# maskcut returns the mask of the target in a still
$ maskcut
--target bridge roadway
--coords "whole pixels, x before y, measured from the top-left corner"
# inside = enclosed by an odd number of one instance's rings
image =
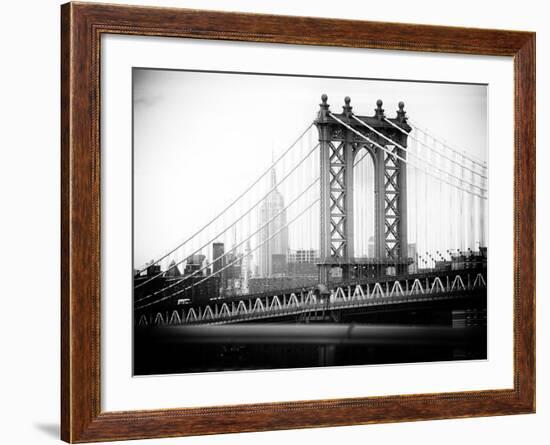
[[[324,298],[312,289],[288,289],[238,297],[199,307],[192,307],[139,315],[138,327],[174,325],[213,325],[237,323],[302,315],[307,313],[338,311],[367,307],[422,303],[467,298],[480,292],[486,292],[486,267],[480,267],[461,269],[434,271],[396,276],[387,276],[367,279],[357,282],[338,283],[331,286],[330,295]]]

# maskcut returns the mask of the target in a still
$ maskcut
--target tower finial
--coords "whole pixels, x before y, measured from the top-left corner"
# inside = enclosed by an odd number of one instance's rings
[[[381,99],[378,99],[376,103],[377,107],[375,110],[375,117],[376,117],[381,120],[382,119],[385,117],[384,114],[384,109],[382,108],[383,102]]]
[[[345,104],[343,107],[343,114],[347,116],[345,117],[351,117],[352,113],[352,108],[353,108],[350,104],[351,100],[349,96],[346,96],[344,99]]]
[[[321,99],[321,103],[319,104],[320,108],[318,115],[318,120],[321,122],[326,122],[328,119],[329,107],[327,94],[322,94]]]
[[[403,101],[401,101],[398,103],[397,118],[398,118],[400,122],[406,122],[407,118],[406,116],[406,112],[404,111],[404,107],[405,105]]]

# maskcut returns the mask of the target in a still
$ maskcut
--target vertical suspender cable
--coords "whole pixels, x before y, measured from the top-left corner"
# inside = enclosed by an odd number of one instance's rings
[[[429,254],[430,248],[430,242],[428,236],[428,226],[430,222],[428,216],[428,185],[430,178],[426,175],[424,175],[424,217],[424,243],[425,241],[424,255],[426,256],[427,266],[429,268],[431,267]],[[426,152],[424,152],[424,156],[428,156]]]

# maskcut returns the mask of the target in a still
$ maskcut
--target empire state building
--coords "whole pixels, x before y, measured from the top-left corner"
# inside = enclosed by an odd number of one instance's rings
[[[259,231],[259,243],[260,243],[258,263],[260,277],[266,277],[280,275],[286,273],[286,259],[288,248],[288,233],[286,213],[283,196],[275,187],[277,183],[275,169],[272,169],[269,190],[274,189],[264,200],[260,206],[259,211],[259,227],[267,226]],[[273,219],[268,225],[267,223],[273,218]]]

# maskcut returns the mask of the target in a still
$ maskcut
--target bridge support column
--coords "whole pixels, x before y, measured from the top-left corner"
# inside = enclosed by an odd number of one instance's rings
[[[400,216],[399,227],[399,258],[405,261],[408,257],[408,236],[407,229],[408,225],[407,218],[407,174],[406,163],[402,161],[399,161],[399,175],[398,184],[400,192],[399,195],[399,204],[398,202]],[[399,274],[405,273],[408,269],[408,265],[402,264],[397,267],[396,273]],[[403,152],[399,154],[406,160],[406,153]],[[405,143],[404,148],[406,145],[406,140]]]
[[[384,180],[385,176],[384,161],[384,152],[381,150],[376,150],[375,153],[375,231],[375,254],[377,259],[381,260],[386,258],[385,237],[385,191]]]
[[[328,119],[329,106],[327,102],[327,96],[323,94],[318,117],[319,122],[317,126],[319,134],[320,176],[320,214],[319,267],[319,283],[327,285],[329,280],[330,268],[328,261],[330,255],[330,239],[329,235],[330,225],[330,185],[329,172],[330,166],[329,143],[330,137]]]
[[[345,207],[344,234],[346,242],[344,256],[347,261],[343,271],[343,279],[346,281],[352,279],[354,256],[355,257],[354,209],[354,148],[353,144],[354,138],[354,133],[346,129],[345,134],[344,158],[345,168],[344,176],[345,184]],[[346,97],[343,109],[345,115],[351,115],[350,97]]]
[[[349,266],[350,260],[353,256],[354,241],[353,230],[353,134],[330,118],[327,96],[323,94],[318,118],[315,122],[319,132],[320,154],[320,213],[319,280],[321,284],[328,284],[330,277],[330,272],[333,265],[340,265],[344,279],[349,279],[350,273]],[[351,114],[350,98],[345,98],[344,115]]]
[[[400,193],[399,200],[400,224],[399,223],[400,239],[400,258],[405,261],[408,257],[408,226],[407,203],[407,164],[399,159],[399,180],[398,184]],[[397,115],[397,120],[402,124],[406,123],[406,113],[404,110],[404,103],[399,101]],[[402,147],[407,148],[407,136],[399,131],[399,134],[395,134],[394,138]],[[401,264],[396,272],[399,274],[406,273],[408,269],[408,265]],[[400,150],[400,157],[406,160],[407,158],[407,154],[404,150]]]

